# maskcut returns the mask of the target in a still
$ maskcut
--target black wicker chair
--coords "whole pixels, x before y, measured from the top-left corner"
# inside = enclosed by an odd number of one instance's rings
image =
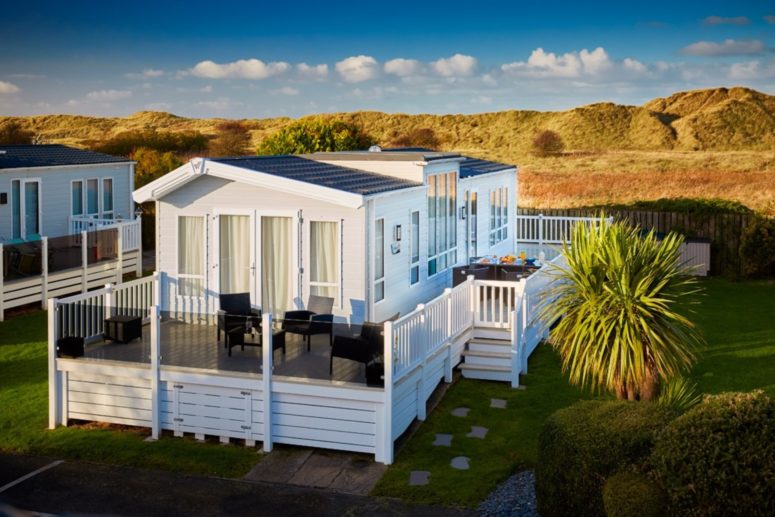
[[[283,317],[282,328],[288,333],[300,335],[305,337],[307,344],[307,350],[310,351],[311,347],[311,335],[328,334],[329,338],[329,344],[331,345],[333,341],[333,316],[332,311],[334,302],[334,298],[310,295],[306,310],[301,310],[287,311]]]
[[[365,322],[361,325],[360,333],[356,335],[338,335],[334,337],[330,359],[330,374],[333,374],[333,361],[334,357],[351,360],[362,363],[366,365],[372,361],[384,355],[384,323],[387,321],[394,321],[398,319],[399,313],[381,323]]]
[[[240,328],[244,329],[243,335],[250,333],[250,328],[260,328],[262,318],[260,309],[255,309],[251,306],[249,293],[235,293],[233,294],[221,294],[219,297],[219,303],[220,307],[217,313],[217,338],[220,342],[222,332],[226,334],[225,346],[228,347],[228,336],[231,335]]]

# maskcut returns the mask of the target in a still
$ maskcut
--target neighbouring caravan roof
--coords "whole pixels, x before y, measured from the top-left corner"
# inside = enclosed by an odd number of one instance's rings
[[[71,165],[87,165],[109,163],[130,163],[130,159],[56,144],[46,144],[42,145],[0,145],[0,170],[7,169],[66,166]]]

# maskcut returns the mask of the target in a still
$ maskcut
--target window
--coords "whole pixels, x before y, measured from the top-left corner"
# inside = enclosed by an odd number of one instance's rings
[[[428,277],[454,266],[457,261],[457,231],[456,190],[457,175],[453,172],[429,176],[428,181]]]
[[[74,180],[71,184],[71,214],[75,216],[79,215],[83,215],[83,194],[83,180]]]
[[[412,211],[410,218],[410,285],[416,284],[419,280],[419,270],[420,254],[419,250],[420,246],[420,211]]]
[[[385,240],[384,235],[384,219],[377,219],[375,225],[375,256],[374,279],[374,302],[378,302],[384,299],[385,294],[384,281],[384,244]]]
[[[13,238],[22,238],[27,239],[34,235],[40,235],[41,231],[40,216],[40,181],[36,179],[34,180],[26,180],[16,179],[11,181],[12,213],[12,230]]]
[[[489,237],[490,246],[493,246],[508,239],[508,188],[500,187],[490,192],[490,239]]]
[[[339,222],[310,221],[310,294],[333,298],[337,306],[341,306],[340,287],[340,237]]]
[[[477,229],[477,191],[466,191],[466,202],[468,237],[469,257],[474,257],[478,256],[477,249],[478,240]]]
[[[87,182],[86,201],[87,213],[89,215],[99,215],[99,184],[97,179],[88,179]]]
[[[108,219],[113,219],[113,182],[112,178],[103,178],[102,183],[102,217]]]
[[[194,216],[179,216],[178,221],[178,280],[179,284],[178,295],[182,296],[199,297],[203,296],[204,290],[205,252],[204,217]]]

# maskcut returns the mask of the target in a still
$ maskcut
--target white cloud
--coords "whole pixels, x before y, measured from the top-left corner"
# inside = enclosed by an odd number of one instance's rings
[[[328,76],[328,64],[309,65],[306,63],[299,63],[297,66],[297,70],[300,76],[311,79],[322,79]]]
[[[0,94],[10,94],[19,92],[20,88],[12,83],[4,81],[0,81]]]
[[[741,40],[727,39],[720,43],[705,41],[701,41],[688,45],[681,50],[682,54],[698,56],[724,56],[760,54],[765,50],[765,46],[761,40]]]
[[[729,73],[729,77],[732,79],[751,79],[756,78],[759,74],[760,66],[758,61],[749,61],[747,62],[735,63],[730,66]]]
[[[463,55],[458,53],[448,58],[443,58],[433,62],[430,64],[433,70],[438,74],[444,77],[465,77],[470,76],[475,72],[477,65],[477,61],[473,56]]]
[[[546,52],[541,48],[537,48],[531,54],[526,62],[515,62],[502,65],[501,70],[505,73],[516,75],[524,75],[534,77],[577,77],[581,75],[582,69],[582,63],[577,53],[575,52],[558,55],[552,52]]]
[[[211,93],[213,92],[213,88],[212,85],[207,85],[199,89],[199,92],[204,93]]]
[[[336,69],[344,81],[352,83],[361,82],[372,79],[377,76],[377,61],[371,56],[360,55],[358,56],[352,56],[336,63]]]
[[[712,25],[712,26],[725,24],[730,25],[746,25],[750,24],[750,20],[746,16],[731,17],[709,16],[704,19],[703,22],[706,25]]]
[[[139,80],[144,79],[157,78],[162,76],[166,73],[162,70],[148,68],[138,73],[128,73],[124,76],[131,79],[137,79]]]
[[[110,89],[106,90],[101,90],[89,92],[86,96],[87,100],[102,102],[108,102],[126,99],[132,97],[132,92],[128,90],[121,90]]]
[[[489,105],[493,104],[493,99],[491,96],[481,95],[472,99],[472,102],[476,104]]]
[[[272,62],[266,63],[258,59],[253,58],[245,60],[239,60],[229,63],[219,64],[209,60],[202,61],[196,64],[189,72],[194,76],[215,79],[244,79],[259,80],[284,73],[291,67],[287,62]]]
[[[633,73],[643,73],[647,71],[647,67],[641,62],[637,60],[629,58],[625,58],[622,63],[623,68],[626,70]]]
[[[145,108],[146,110],[157,111],[168,111],[172,108],[172,104],[164,102],[158,102],[154,103],[146,104]]]
[[[237,107],[242,105],[242,103],[233,101],[231,99],[224,97],[217,98],[219,99],[208,101],[201,101],[196,103],[196,106],[199,107],[214,111],[226,111],[232,108]]]
[[[601,46],[590,52],[586,49],[582,49],[579,53],[579,56],[584,69],[585,73],[592,75],[596,75],[605,71],[611,68],[612,64],[607,53]]]
[[[392,74],[401,77],[406,77],[414,75],[420,72],[422,68],[421,64],[418,60],[412,59],[396,58],[386,62],[383,69],[385,73]]]
[[[299,89],[288,86],[284,86],[284,87],[274,90],[271,93],[276,95],[295,96],[301,93]]]

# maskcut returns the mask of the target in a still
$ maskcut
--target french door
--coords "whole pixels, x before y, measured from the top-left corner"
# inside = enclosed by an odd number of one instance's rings
[[[466,247],[466,264],[472,258],[478,256],[478,246],[477,248],[478,234],[477,224],[478,218],[478,195],[476,190],[465,190],[465,197],[466,235],[465,239]]]
[[[16,239],[28,239],[41,234],[41,192],[39,179],[15,179],[11,181],[12,214],[12,236]]]

